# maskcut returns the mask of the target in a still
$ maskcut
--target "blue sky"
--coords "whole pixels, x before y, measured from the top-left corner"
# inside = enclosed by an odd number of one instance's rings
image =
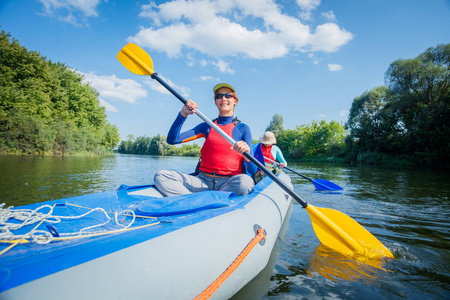
[[[149,53],[153,60],[154,70],[182,94],[198,103],[200,111],[211,119],[218,115],[214,105],[212,87],[219,82],[228,82],[236,88],[239,99],[236,115],[252,129],[254,140],[262,135],[275,113],[283,116],[285,129],[292,129],[297,125],[309,124],[313,120],[346,121],[354,98],[373,88],[384,84],[384,74],[391,63],[397,59],[413,58],[430,47],[450,42],[450,0],[350,0],[342,1],[320,0],[202,0],[180,1],[23,0],[15,1],[1,0],[0,5],[0,29],[9,33],[28,49],[37,51],[54,62],[61,62],[81,73],[100,94],[101,104],[105,106],[109,122],[118,126],[122,140],[129,135],[144,136],[166,135],[182,104],[147,76],[138,76],[125,69],[116,58],[117,52],[130,41],[138,44]],[[188,119],[184,129],[188,129],[202,121],[194,115]]]

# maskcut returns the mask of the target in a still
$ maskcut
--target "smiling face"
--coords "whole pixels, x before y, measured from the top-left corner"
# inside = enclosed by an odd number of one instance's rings
[[[227,98],[225,96],[221,96],[223,97],[219,99],[215,98],[215,103],[217,107],[219,110],[219,115],[223,117],[226,116],[232,116],[234,113],[234,108],[238,101],[239,100],[235,97]],[[230,93],[234,95],[233,91],[229,88],[223,87],[216,91],[216,95],[219,94],[223,94]]]

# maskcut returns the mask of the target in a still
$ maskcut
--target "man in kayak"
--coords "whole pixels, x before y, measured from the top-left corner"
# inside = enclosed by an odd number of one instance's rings
[[[254,182],[251,176],[256,172],[256,167],[246,158],[241,154],[247,151],[252,154],[252,137],[250,129],[246,124],[240,122],[234,115],[234,109],[238,102],[235,90],[232,86],[226,83],[219,83],[213,88],[215,104],[219,111],[219,117],[212,121],[237,142],[233,146],[205,122],[201,123],[192,129],[181,133],[181,129],[187,117],[192,114],[198,106],[194,101],[190,100],[183,107],[169,130],[167,142],[172,145],[190,141],[204,137],[206,139],[201,150],[201,160],[198,167],[198,175],[189,175],[174,171],[162,170],[155,175],[154,182],[159,191],[167,196],[181,195],[210,190],[233,192],[239,195],[246,195],[254,189]]]

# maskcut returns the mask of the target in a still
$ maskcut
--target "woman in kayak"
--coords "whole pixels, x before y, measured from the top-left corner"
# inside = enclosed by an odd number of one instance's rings
[[[255,152],[257,147],[261,147],[260,148],[264,157],[269,159],[265,159],[266,164],[272,165],[275,160],[281,169],[282,168],[288,165],[283,155],[281,150],[276,145],[276,139],[274,134],[270,131],[266,131],[262,137],[260,137],[260,143],[253,146]]]
[[[253,150],[255,157],[259,158],[264,159],[265,165],[270,171],[276,175],[278,175],[280,171],[280,168],[287,166],[287,162],[285,160],[281,150],[276,146],[276,139],[274,134],[270,131],[266,131],[262,137],[260,137],[260,143],[253,145]],[[253,176],[255,182],[258,182],[266,176],[265,173],[260,170]]]
[[[198,106],[194,101],[190,100],[183,107],[169,130],[167,142],[172,145],[190,141],[204,137],[206,139],[201,150],[201,160],[198,167],[198,175],[189,175],[174,171],[162,170],[155,175],[154,182],[159,191],[167,196],[181,195],[210,190],[233,192],[239,195],[244,195],[249,193],[253,190],[254,182],[251,176],[256,172],[256,167],[246,158],[242,155],[245,151],[252,154],[252,135],[249,127],[234,117],[234,109],[238,102],[235,90],[232,86],[226,83],[220,83],[213,88],[215,104],[219,111],[219,117],[212,121],[237,142],[233,146],[205,122],[201,123],[192,129],[184,132],[180,131],[187,117],[192,114]]]

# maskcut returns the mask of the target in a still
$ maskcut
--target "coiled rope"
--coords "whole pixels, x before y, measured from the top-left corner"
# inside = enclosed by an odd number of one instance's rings
[[[215,292],[223,283],[237,268],[244,260],[257,244],[262,240],[266,238],[263,228],[259,228],[256,235],[246,247],[230,265],[218,278],[205,289],[202,293],[197,296],[194,300],[200,300],[209,299]]]
[[[15,235],[12,231],[21,229],[21,228],[38,223],[41,224],[45,220],[51,223],[57,222],[55,218],[52,215],[54,206],[46,205],[41,206],[33,210],[29,209],[13,209],[13,205],[4,209],[5,203],[1,203],[0,206],[0,239],[5,240],[27,240],[29,239],[39,244],[48,244],[51,240],[52,236],[48,231],[36,230],[37,227],[25,234],[19,235]],[[39,212],[46,208],[50,210],[46,213]],[[15,220],[19,222],[8,222],[11,220]]]
[[[33,210],[29,209],[16,209],[12,206],[5,208],[5,202],[0,205],[0,242],[8,242],[16,245],[19,243],[25,243],[32,241],[38,244],[47,244],[55,240],[62,240],[66,239],[88,237],[113,233],[130,230],[130,226],[134,224],[136,217],[141,217],[135,215],[134,211],[130,210],[124,210],[120,212],[108,212],[101,208],[90,208],[68,203],[63,204],[89,210],[86,213],[75,216],[61,216],[53,215],[53,210],[56,204],[52,206],[48,205],[43,205]],[[54,237],[50,232],[43,230],[36,230],[44,221],[51,224],[55,224],[59,223],[63,220],[72,220],[81,219],[96,211],[102,213],[106,218],[105,222],[83,228],[76,232],[66,233],[59,233],[59,237]],[[92,231],[93,229],[103,227],[113,220],[107,214],[114,214],[115,226],[119,226],[120,229],[110,230],[104,230]],[[36,223],[40,223],[35,228],[24,234],[15,234],[12,232]],[[126,225],[121,224],[118,218],[120,215],[132,217],[132,220]],[[147,225],[131,228],[136,229],[159,224],[159,222],[155,222]],[[50,210],[47,213],[41,212],[47,208]],[[143,218],[158,219],[154,217],[142,217]],[[6,253],[5,249],[0,254]]]

